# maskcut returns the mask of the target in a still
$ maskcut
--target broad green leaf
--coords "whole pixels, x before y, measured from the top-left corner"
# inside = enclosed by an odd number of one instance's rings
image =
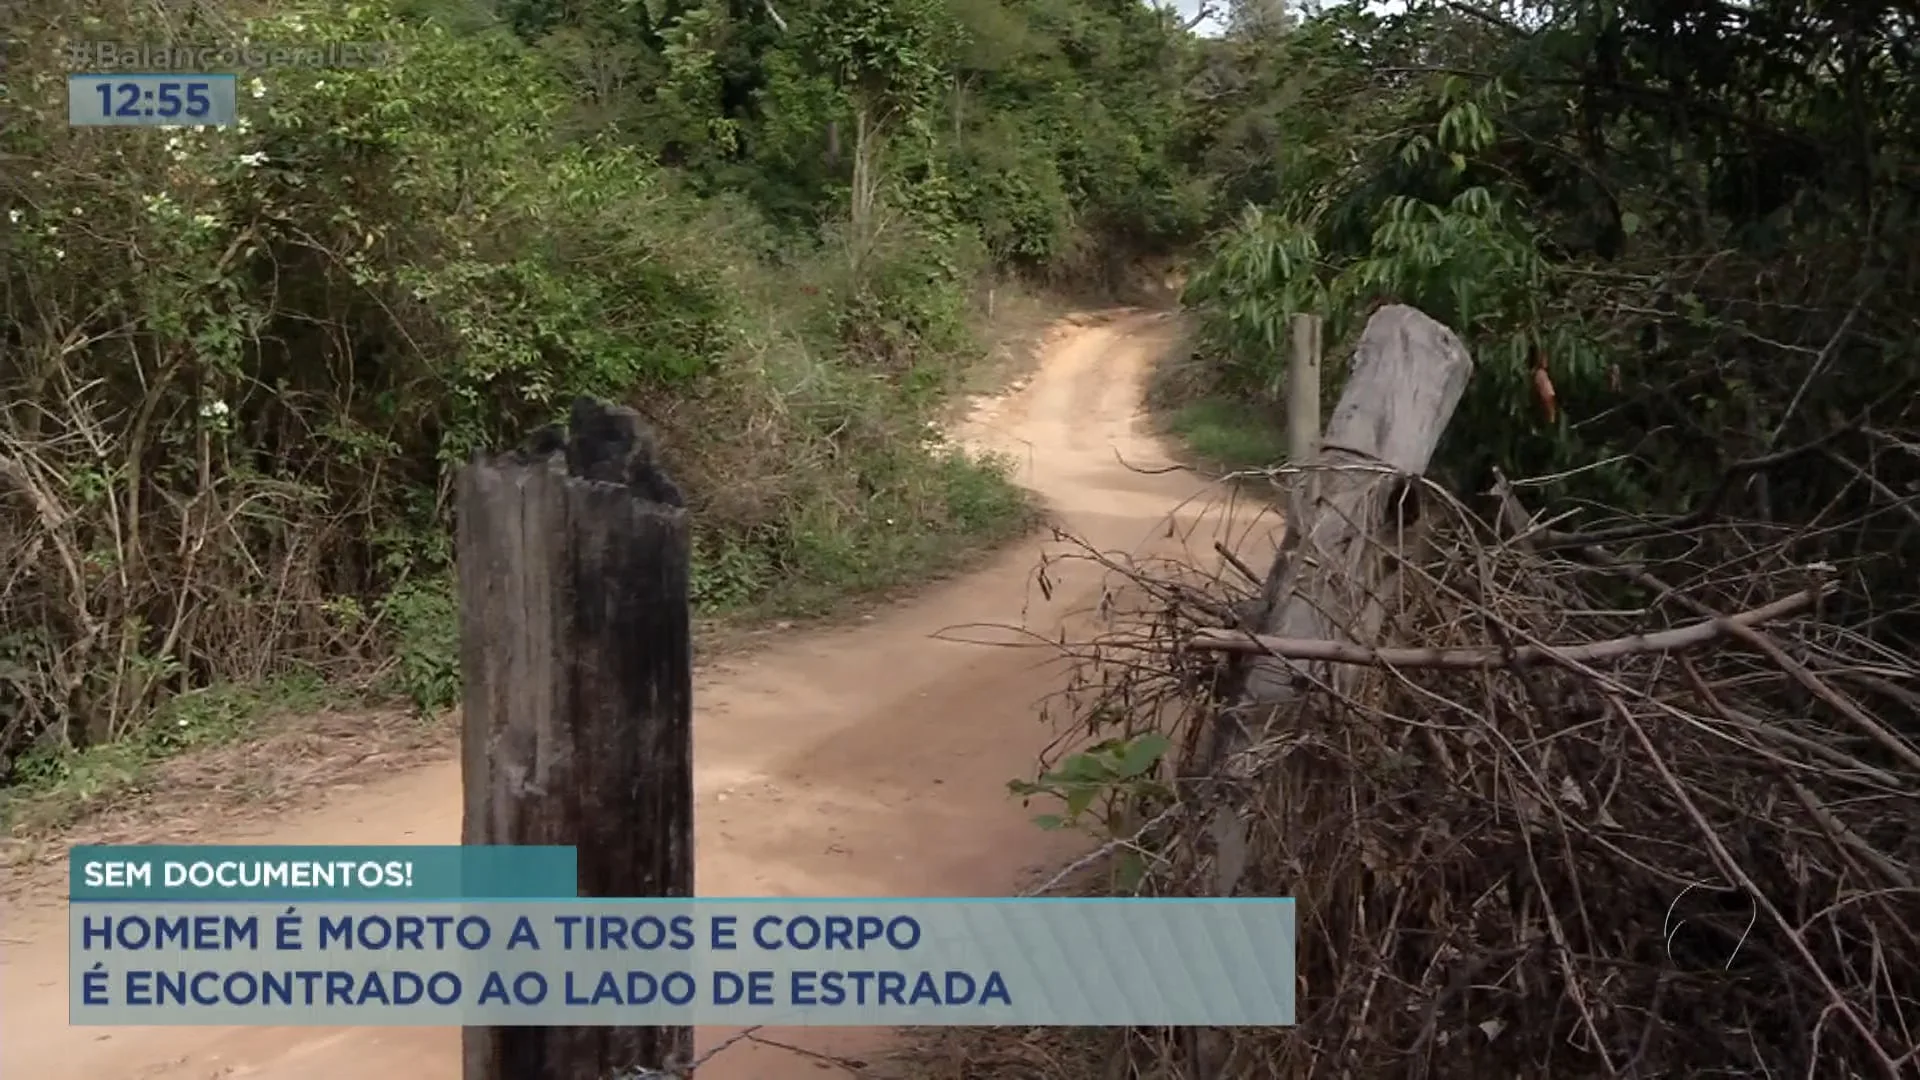
[[[1067,795],[1066,800],[1067,818],[1074,819],[1086,812],[1099,792],[1099,788],[1090,785],[1073,788]]]
[[[1083,753],[1070,756],[1064,763],[1058,774],[1061,780],[1067,782],[1086,782],[1104,779],[1110,776],[1110,770],[1092,754]]]
[[[1130,779],[1143,775],[1153,768],[1170,746],[1170,739],[1158,732],[1149,732],[1138,737],[1128,746],[1117,770],[1120,779]]]

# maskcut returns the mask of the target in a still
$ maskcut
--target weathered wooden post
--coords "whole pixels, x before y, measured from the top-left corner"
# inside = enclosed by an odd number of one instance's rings
[[[1297,464],[1309,462],[1317,449],[1321,431],[1321,368],[1322,354],[1320,317],[1312,314],[1297,314],[1291,317],[1292,350],[1288,372],[1287,425],[1289,460]]]
[[[567,845],[577,847],[580,894],[589,897],[690,897],[694,894],[692,840],[690,534],[681,495],[655,461],[651,440],[634,413],[581,399],[573,405],[569,431],[544,430],[529,450],[472,462],[459,479],[457,532],[463,679],[463,844]],[[693,1050],[690,1028],[507,1028],[468,1028],[463,1034],[463,1080],[597,1080],[637,1070],[684,1067]]]
[[[1267,576],[1257,634],[1375,645],[1385,614],[1381,583],[1392,563],[1394,499],[1408,476],[1423,476],[1471,376],[1473,363],[1465,347],[1450,329],[1412,307],[1390,304],[1370,317],[1355,353],[1349,377],[1317,451],[1290,480],[1286,496],[1286,530],[1281,550]],[[1298,662],[1274,656],[1249,657],[1239,700],[1221,711],[1209,755],[1209,771],[1219,778],[1239,778],[1248,763],[1232,761],[1234,755],[1260,740],[1269,724],[1292,717],[1299,704],[1316,696],[1315,684],[1338,684],[1355,673],[1334,665]],[[1214,819],[1216,895],[1231,896],[1246,866],[1247,826],[1225,808]],[[1278,799],[1293,798],[1296,786],[1277,781]]]
[[[1255,633],[1376,646],[1382,632],[1398,534],[1396,501],[1409,476],[1423,476],[1472,375],[1473,364],[1466,347],[1450,329],[1408,305],[1388,305],[1373,313],[1361,336],[1342,395],[1312,456],[1289,463],[1304,468],[1289,478],[1285,507],[1286,529],[1281,551],[1268,573]],[[1238,700],[1219,710],[1204,770],[1228,789],[1211,819],[1215,895],[1233,896],[1250,861],[1250,825],[1238,812],[1244,804],[1261,805],[1269,828],[1296,838],[1340,810],[1316,803],[1326,797],[1298,757],[1255,763],[1245,753],[1281,723],[1315,732],[1337,729],[1337,716],[1322,724],[1308,710],[1327,701],[1317,686],[1341,688],[1360,672],[1352,667],[1256,654],[1246,658]],[[1195,1074],[1207,1080],[1223,1076],[1231,1042],[1220,1029],[1203,1029],[1195,1042]]]

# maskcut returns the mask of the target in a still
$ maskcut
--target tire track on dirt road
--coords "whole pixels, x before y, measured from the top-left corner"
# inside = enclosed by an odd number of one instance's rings
[[[1017,544],[988,565],[849,628],[798,631],[768,648],[701,667],[696,682],[697,884],[702,895],[825,896],[1007,895],[1075,853],[1074,838],[1039,831],[1006,792],[1006,780],[1027,775],[1053,734],[1036,720],[1036,704],[1061,686],[1064,671],[1045,650],[984,647],[935,636],[954,625],[1022,625],[1049,638],[1098,602],[1102,576],[1089,564],[1053,568],[1053,601],[1044,603],[1030,581],[1048,540]],[[67,1024],[66,922],[62,895],[44,890],[8,899],[0,960],[0,1076],[54,1080],[335,1080],[354,1076],[458,1080],[458,1029],[70,1028]],[[1071,319],[1052,334],[1032,375],[1011,394],[982,402],[955,437],[1015,457],[1018,479],[1042,496],[1061,526],[1099,548],[1132,551],[1167,540],[1166,514],[1203,485],[1184,473],[1147,474],[1128,468],[1168,462],[1141,422],[1141,400],[1146,374],[1179,333],[1171,316],[1129,311],[1098,321]],[[204,841],[280,844],[458,843],[461,812],[458,759],[419,768],[331,798],[314,810],[205,830]],[[700,1069],[701,1080],[821,1078],[840,1074],[805,1055],[738,1042]],[[885,1031],[817,1030],[767,1033],[815,1052],[858,1057],[883,1048]],[[718,1045],[728,1031],[701,1031],[702,1047]],[[1206,550],[1204,533],[1187,546]]]

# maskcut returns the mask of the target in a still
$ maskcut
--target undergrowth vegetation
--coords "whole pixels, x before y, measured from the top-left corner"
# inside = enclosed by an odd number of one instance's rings
[[[93,767],[74,755],[170,748],[169,701],[254,700],[295,675],[334,687],[368,680],[430,712],[459,694],[450,543],[451,477],[476,450],[513,443],[583,393],[631,404],[651,423],[696,515],[695,601],[703,612],[814,612],[841,595],[904,583],[1027,527],[1027,504],[998,463],[966,457],[932,437],[944,400],[994,342],[978,301],[987,288],[1100,282],[1129,257],[1181,242],[1204,224],[1203,194],[1173,181],[1162,147],[1177,116],[1169,18],[1129,3],[892,0],[816,4],[373,2],[167,7],[64,0],[11,24],[0,211],[6,215],[0,321],[0,773],[31,786]],[[66,126],[66,48],[80,41],[237,40],[383,43],[383,60],[353,68],[244,71],[238,125],[138,130]]]

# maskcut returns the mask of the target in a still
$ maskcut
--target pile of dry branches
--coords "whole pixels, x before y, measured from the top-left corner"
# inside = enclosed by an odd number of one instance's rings
[[[1529,520],[1509,493],[1496,526],[1433,485],[1411,480],[1420,527],[1395,538],[1384,647],[1256,638],[1237,621],[1261,592],[1252,572],[1228,553],[1128,564],[1085,551],[1119,577],[1105,632],[1083,646],[1071,704],[1084,733],[1121,738],[1152,726],[1174,737],[1162,782],[1126,795],[1148,865],[1141,893],[1208,896],[1221,880],[1213,821],[1224,806],[1252,831],[1236,893],[1298,898],[1298,1028],[1286,1031],[1128,1032],[1106,1075],[1241,1077],[1918,1076],[1920,1061],[1920,665],[1875,644],[1859,629],[1855,566],[1808,562],[1805,538],[1775,527],[1705,525],[1663,535],[1644,527],[1575,536]],[[1235,769],[1207,759],[1251,654],[1299,659],[1307,702],[1259,729]],[[1333,669],[1362,675],[1341,685],[1306,673]]]

